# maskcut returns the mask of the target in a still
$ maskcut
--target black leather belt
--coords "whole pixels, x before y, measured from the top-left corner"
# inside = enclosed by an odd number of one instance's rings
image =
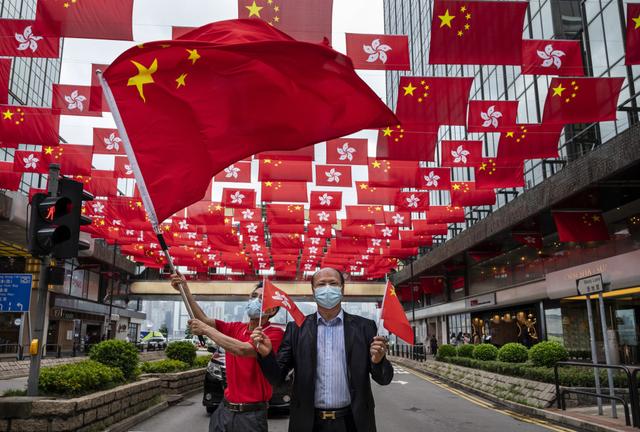
[[[233,412],[251,412],[264,410],[268,409],[268,403],[264,402],[254,403],[231,403],[225,399],[224,404],[226,408]]]
[[[320,409],[315,409],[316,417],[322,420],[333,420],[344,417],[350,414],[351,410],[350,406],[339,409],[332,410]]]

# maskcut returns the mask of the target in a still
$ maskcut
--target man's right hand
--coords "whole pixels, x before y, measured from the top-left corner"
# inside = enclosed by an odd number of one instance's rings
[[[272,349],[272,345],[271,341],[268,336],[264,334],[261,327],[256,327],[252,333],[251,338],[256,349],[260,356],[265,357],[271,353]]]
[[[171,275],[171,284],[174,289],[178,291],[180,291],[180,285],[182,284],[183,287],[186,287],[186,280],[184,276],[178,273],[175,273]]]

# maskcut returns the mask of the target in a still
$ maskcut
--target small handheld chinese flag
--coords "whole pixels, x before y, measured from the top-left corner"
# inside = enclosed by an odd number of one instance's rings
[[[265,311],[272,308],[278,307],[282,307],[288,311],[298,326],[302,324],[305,319],[305,315],[300,310],[295,303],[283,290],[278,288],[268,280],[265,280],[263,288],[263,295],[262,310]]]
[[[383,326],[391,333],[395,334],[410,345],[414,345],[414,334],[410,324],[407,318],[404,310],[396,294],[395,289],[391,283],[387,282],[385,295],[382,306],[381,317],[383,321]]]

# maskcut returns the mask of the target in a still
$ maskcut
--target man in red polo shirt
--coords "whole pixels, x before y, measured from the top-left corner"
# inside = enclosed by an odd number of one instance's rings
[[[224,393],[224,400],[211,416],[209,432],[233,432],[237,431],[250,432],[264,432],[268,431],[267,418],[268,403],[272,395],[272,387],[264,376],[257,362],[256,350],[250,336],[254,329],[260,325],[274,343],[274,350],[278,348],[283,337],[283,330],[270,324],[269,320],[278,312],[278,308],[273,308],[264,312],[260,321],[260,311],[262,307],[262,283],[258,284],[251,294],[246,307],[249,322],[225,322],[207,317],[194,299],[184,278],[180,275],[172,275],[171,284],[176,290],[181,283],[195,316],[189,323],[192,333],[196,335],[206,335],[225,350],[227,386]]]

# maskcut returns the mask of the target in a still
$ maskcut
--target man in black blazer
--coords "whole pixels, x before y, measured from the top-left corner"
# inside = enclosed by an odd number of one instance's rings
[[[371,320],[344,312],[341,303],[344,287],[344,278],[342,273],[332,268],[324,268],[313,275],[311,282],[315,300],[318,305],[318,312],[308,316],[299,328],[292,321],[287,326],[284,337],[277,354],[272,353],[270,340],[263,333],[259,327],[254,330],[252,338],[259,354],[258,362],[266,378],[274,385],[280,384],[292,368],[295,372],[290,412],[289,432],[376,432],[374,404],[369,375],[379,384],[388,385],[393,377],[393,367],[386,357],[386,343],[384,338],[377,335],[376,324]]]

